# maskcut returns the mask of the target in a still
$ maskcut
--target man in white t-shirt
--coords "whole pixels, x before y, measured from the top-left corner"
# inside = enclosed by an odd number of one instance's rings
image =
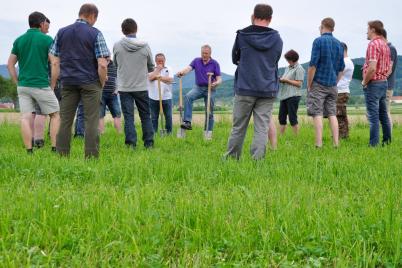
[[[157,133],[158,128],[159,108],[160,110],[159,101],[158,78],[160,76],[161,83],[162,103],[163,111],[165,119],[165,126],[168,134],[172,134],[172,83],[174,79],[174,75],[172,69],[166,66],[165,65],[166,59],[164,54],[158,53],[155,57],[156,67],[154,71],[148,74],[148,89],[150,101],[150,105],[151,117],[154,133]]]
[[[341,44],[344,50],[344,56],[345,68],[342,77],[339,81],[337,85],[338,92],[337,103],[337,116],[339,128],[339,138],[345,139],[349,137],[349,125],[347,115],[347,103],[349,99],[350,89],[349,87],[351,82],[354,70],[354,65],[350,57],[348,57],[348,49],[346,44],[342,42]]]

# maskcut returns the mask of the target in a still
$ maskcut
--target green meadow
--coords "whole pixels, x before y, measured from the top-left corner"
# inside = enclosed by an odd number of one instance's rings
[[[315,150],[312,125],[302,124],[300,136],[296,138],[290,132],[280,137],[278,151],[268,151],[265,161],[252,161],[248,153],[253,129],[250,127],[241,161],[222,160],[231,126],[228,121],[216,124],[213,142],[203,141],[200,126],[190,133],[184,141],[174,137],[156,138],[155,149],[145,150],[139,141],[136,151],[124,147],[124,135],[117,135],[110,123],[101,139],[101,156],[99,160],[84,160],[83,140],[73,140],[71,158],[61,158],[50,152],[50,144],[28,156],[22,145],[18,125],[3,123],[0,127],[0,267],[402,267],[402,125],[395,126],[393,145],[373,149],[367,147],[369,131],[367,125],[359,124],[352,126],[350,140],[342,141],[340,149],[332,149],[328,125],[325,131],[324,149]]]

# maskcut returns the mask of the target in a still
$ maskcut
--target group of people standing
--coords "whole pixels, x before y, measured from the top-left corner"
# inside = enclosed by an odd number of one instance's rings
[[[50,133],[52,149],[65,157],[70,154],[71,128],[79,106],[77,119],[83,121],[77,125],[76,135],[81,136],[85,133],[85,157],[99,157],[99,133],[103,133],[106,105],[111,111],[116,129],[120,131],[122,111],[124,118],[125,144],[132,149],[137,147],[137,134],[134,122],[134,103],[138,110],[142,129],[144,146],[151,149],[154,145],[154,135],[158,130],[158,119],[161,107],[165,116],[167,133],[172,133],[172,85],[175,73],[166,64],[166,56],[160,52],[153,57],[149,45],[137,37],[137,23],[131,18],[123,20],[121,27],[124,37],[114,45],[112,56],[100,31],[94,27],[98,17],[98,8],[92,4],[85,4],[80,7],[79,16],[76,22],[59,30],[54,39],[47,35],[50,21],[43,13],[35,12],[29,15],[30,29],[14,42],[8,65],[9,72],[17,85],[21,114],[21,127],[24,143],[28,152],[32,154],[33,120],[32,113],[50,115]],[[276,145],[276,130],[271,117],[275,98],[280,98],[279,119],[281,133],[285,132],[288,118],[295,135],[299,131],[297,113],[305,71],[298,62],[299,54],[293,50],[286,52],[285,58],[289,64],[282,76],[278,76],[278,63],[282,54],[283,43],[278,31],[269,27],[273,12],[272,7],[265,4],[257,4],[251,17],[252,25],[238,31],[232,52],[232,61],[237,67],[234,84],[233,128],[228,143],[226,157],[240,158],[247,128],[252,115],[254,120],[254,136],[251,148],[252,159],[262,159],[265,155],[268,138]],[[307,79],[307,111],[314,119],[317,147],[322,147],[322,117],[329,117],[334,146],[338,146],[338,120],[341,138],[348,138],[348,125],[346,113],[349,86],[353,72],[353,63],[347,55],[347,46],[333,37],[335,22],[330,17],[321,21],[320,32],[321,36],[314,41]],[[386,80],[391,74],[390,50],[386,42],[386,33],[381,22],[375,21],[368,24],[368,37],[371,41],[367,53],[363,83],[370,125],[370,146],[378,145],[378,120],[382,123],[384,136],[383,143],[391,142],[390,122],[387,114],[385,98],[388,85]],[[196,79],[194,88],[184,96],[184,113],[181,129],[185,131],[192,129],[192,105],[195,100],[203,98],[206,106],[210,104],[211,112],[204,126],[204,138],[211,140],[214,123],[213,107],[216,88],[222,83],[219,63],[211,57],[212,48],[205,44],[201,49],[201,57],[195,59],[175,75],[180,78],[194,70]],[[60,88],[61,101],[56,96],[54,90]],[[15,66],[18,61],[20,67],[18,76]]]

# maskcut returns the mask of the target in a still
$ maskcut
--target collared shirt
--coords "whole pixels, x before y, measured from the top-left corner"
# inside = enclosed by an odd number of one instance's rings
[[[96,38],[95,44],[95,48],[94,52],[96,56],[97,60],[99,58],[105,58],[110,57],[110,53],[103,35],[100,31]],[[60,57],[60,47],[59,49],[57,34],[52,45],[49,51],[49,53],[57,57]],[[88,22],[82,19],[77,19],[76,22],[82,23],[89,24]]]
[[[325,86],[330,87],[337,85],[337,78],[339,73],[343,71],[345,67],[343,49],[341,45],[340,41],[333,37],[332,33],[324,33],[319,37],[314,40],[312,50],[310,63],[310,67],[315,66],[316,68],[316,72],[313,80],[318,83]]]
[[[339,93],[350,93],[350,85],[353,75],[354,69],[354,65],[350,57],[346,57],[345,59],[344,57],[345,67],[345,68],[342,76],[340,80],[337,85],[338,94]]]
[[[107,71],[107,75],[108,79],[105,83],[105,85],[103,89],[104,92],[112,92],[116,91],[117,70],[117,69],[113,61],[110,61],[108,65]]]
[[[210,73],[213,73],[212,79],[211,77],[212,82],[215,82],[217,76],[221,76],[220,66],[218,62],[215,60],[211,58],[208,62],[209,63],[204,64],[202,58],[195,58],[190,64],[190,65],[195,72],[195,74],[196,82],[197,86],[204,87],[208,86],[208,77],[207,73],[212,72]]]
[[[299,63],[296,63],[295,65],[287,67],[282,77],[286,79],[300,81],[304,81],[305,74],[305,70],[304,69]],[[296,96],[301,96],[301,91],[299,87],[294,86],[287,83],[281,83],[279,92],[278,97],[279,100],[283,100]]]
[[[18,86],[22,86],[36,88],[47,88],[49,85],[49,78],[48,51],[53,41],[51,37],[41,32],[36,28],[31,28],[24,34],[15,40],[11,53],[17,57],[19,67]]]
[[[397,51],[395,47],[390,43],[388,43],[388,45],[390,49],[391,61],[393,62],[392,71],[388,78],[388,87],[391,91],[392,90],[395,88],[396,72],[395,71],[397,66],[398,60]]]
[[[363,67],[363,71],[364,77],[367,73],[368,68],[370,62],[376,62],[376,71],[371,80],[374,81],[387,80],[387,75],[390,68],[390,50],[386,42],[380,37],[370,40],[366,53],[366,58],[365,63]]]
[[[153,81],[149,81],[149,78],[147,84],[147,85],[149,96],[150,99],[155,100],[159,100],[159,96],[158,81],[157,79]],[[172,99],[172,85],[161,82],[161,88],[162,100],[167,100]],[[167,66],[166,66],[160,71],[160,75],[163,77],[168,77],[173,78],[174,76],[173,72],[171,68]]]

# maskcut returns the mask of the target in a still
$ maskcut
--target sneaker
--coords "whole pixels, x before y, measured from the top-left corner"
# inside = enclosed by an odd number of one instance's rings
[[[204,131],[204,139],[207,141],[211,141],[212,139],[212,131]]]
[[[35,142],[35,147],[40,148],[44,147],[44,140],[42,139],[37,139],[39,140],[35,140],[35,141],[34,144]]]
[[[181,124],[181,128],[187,130],[192,130],[191,122],[187,121],[185,121]]]

